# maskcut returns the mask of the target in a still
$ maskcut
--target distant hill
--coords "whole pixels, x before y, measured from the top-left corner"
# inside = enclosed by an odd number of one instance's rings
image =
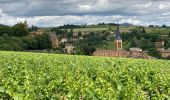
[[[0,24],[0,28],[2,26],[6,26],[8,25]]]
[[[120,26],[133,26],[133,24],[127,23],[121,23],[123,24],[118,24]],[[117,26],[117,24],[117,23],[108,23],[105,25],[110,25]]]
[[[128,27],[129,26],[134,26],[132,24],[128,23],[123,23],[121,24],[120,25],[120,26],[124,26]]]

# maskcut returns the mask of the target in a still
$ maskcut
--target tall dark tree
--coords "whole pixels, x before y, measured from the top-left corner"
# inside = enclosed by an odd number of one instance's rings
[[[170,37],[170,32],[169,30],[168,36]]]
[[[24,25],[26,24],[20,23],[17,24],[12,27],[12,35],[15,36],[27,36],[25,35],[29,34],[28,28]]]
[[[164,23],[164,25],[162,25],[162,28],[166,28],[167,27]]]
[[[51,48],[51,43],[49,35],[46,33],[41,35],[36,36],[36,39],[38,43],[38,49],[44,49]]]
[[[152,56],[157,58],[161,58],[161,55],[159,51],[158,51],[154,48],[150,48],[148,52],[148,54]]]
[[[73,29],[70,29],[70,32],[67,33],[67,36],[70,37],[68,38],[73,37]]]
[[[142,33],[146,33],[146,31],[144,27],[142,29]]]
[[[82,36],[82,34],[80,30],[78,33],[78,36]]]
[[[32,25],[33,26],[29,28],[29,30],[30,32],[35,31],[36,31],[40,28],[39,27]]]

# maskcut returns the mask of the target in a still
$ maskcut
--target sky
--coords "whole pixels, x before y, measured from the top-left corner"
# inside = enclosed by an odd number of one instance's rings
[[[27,20],[29,26],[35,25],[41,27],[54,27],[66,24],[95,24],[104,22],[107,23],[117,23],[115,22],[124,23],[130,23],[136,25],[142,25],[146,26],[151,24],[160,25],[164,24],[169,25],[170,25],[170,0],[0,0],[0,24],[13,25],[19,22],[23,22],[23,21]]]

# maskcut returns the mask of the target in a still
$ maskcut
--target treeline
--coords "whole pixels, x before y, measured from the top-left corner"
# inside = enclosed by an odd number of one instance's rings
[[[77,28],[84,28],[85,26],[80,25],[68,24],[67,25],[59,26],[58,29],[64,29]]]
[[[46,49],[51,48],[51,44],[50,39],[48,34],[44,34],[35,36],[34,37],[29,35],[29,31],[35,31],[39,28],[34,26],[33,26],[30,28],[29,28],[23,23],[19,23],[11,27],[9,26],[4,25],[0,25],[0,50],[20,51],[25,50],[31,50],[42,49]]]
[[[9,36],[18,36],[16,37],[20,36],[19,37],[25,36],[29,34],[29,30],[28,29],[25,25],[26,24],[20,23],[17,24],[11,27],[10,26],[2,25],[0,27],[0,36],[3,36],[5,34]]]

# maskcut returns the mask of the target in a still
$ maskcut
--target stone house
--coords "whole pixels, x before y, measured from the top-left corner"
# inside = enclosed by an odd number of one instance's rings
[[[155,42],[155,46],[157,49],[157,51],[159,51],[161,55],[162,58],[165,58],[170,57],[170,48],[166,50],[164,48],[164,41],[160,41],[162,42]]]
[[[30,32],[30,35],[33,36],[37,35],[41,35],[45,33],[45,30],[39,29],[36,31]]]
[[[59,43],[58,38],[55,32],[50,32],[49,34],[51,43],[51,47],[54,48],[58,48],[59,47]]]
[[[82,35],[81,37],[80,35],[79,40],[83,40],[84,39]]]
[[[155,42],[155,47],[157,48],[164,47],[164,43],[165,45],[164,41],[160,41],[162,42]]]
[[[142,59],[140,58],[145,59],[154,59],[154,57],[149,56],[147,53],[143,52],[133,51],[132,53],[131,51],[128,57],[129,58],[139,58]]]
[[[79,42],[79,39],[75,38],[72,38],[68,41],[70,42],[74,42],[72,43]]]
[[[66,38],[62,38],[60,42],[63,43],[67,43],[68,39]]]
[[[74,32],[73,35],[73,37],[77,37],[78,36],[78,32]]]
[[[142,49],[137,47],[133,47],[129,49],[131,53],[132,52],[142,52]]]
[[[73,53],[74,51],[74,46],[71,44],[66,44],[65,47],[65,52],[69,54]]]
[[[166,51],[163,47],[163,49],[158,49],[160,50],[156,49],[160,52],[162,58],[165,58],[170,57],[170,49],[169,47]]]

